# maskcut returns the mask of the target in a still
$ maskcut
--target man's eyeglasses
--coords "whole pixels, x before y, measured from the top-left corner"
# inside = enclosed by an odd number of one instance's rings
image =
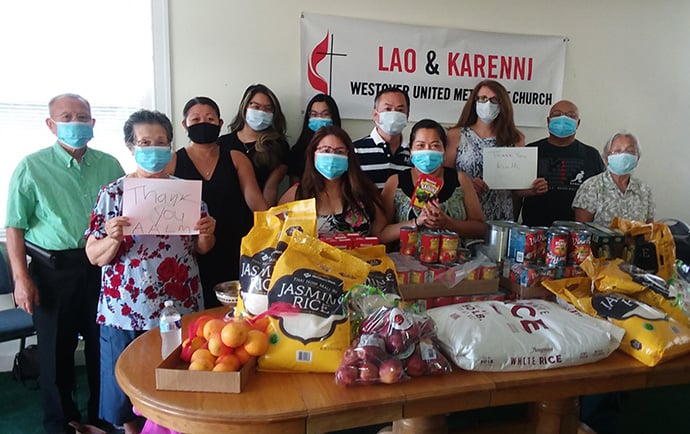
[[[481,103],[486,103],[487,101],[492,103],[495,104],[499,104],[500,100],[499,98],[495,96],[493,97],[489,97],[485,95],[480,95],[476,97],[476,100]]]
[[[556,111],[551,112],[549,116],[553,118],[562,116],[566,116],[572,119],[578,120],[578,115],[577,113],[572,111],[568,112],[563,112],[558,110]]]

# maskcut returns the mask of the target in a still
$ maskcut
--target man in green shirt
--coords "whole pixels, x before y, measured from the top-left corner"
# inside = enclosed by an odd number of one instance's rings
[[[69,432],[68,422],[80,420],[81,416],[72,395],[75,385],[74,356],[80,334],[85,340],[84,349],[89,386],[88,423],[98,424],[99,380],[99,331],[96,321],[96,311],[100,288],[100,268],[91,265],[86,258],[84,233],[88,226],[90,215],[101,187],[125,174],[114,156],[86,147],[93,136],[94,120],[87,100],[76,94],[65,94],[54,97],[49,104],[49,115],[45,123],[57,139],[55,144],[25,157],[18,165],[11,178],[7,208],[7,248],[15,283],[15,299],[18,306],[32,315],[38,336],[40,364],[40,387],[43,410],[43,425],[47,433]],[[26,253],[33,258],[27,267]]]

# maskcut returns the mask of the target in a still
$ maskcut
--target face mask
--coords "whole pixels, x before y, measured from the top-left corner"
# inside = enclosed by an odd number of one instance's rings
[[[416,150],[411,152],[411,163],[424,174],[430,174],[440,167],[443,161],[444,154],[442,151],[428,150]]]
[[[481,121],[488,124],[494,121],[500,112],[500,108],[499,104],[493,103],[489,101],[483,103],[479,102],[476,103],[476,111],[478,116]]]
[[[210,123],[199,123],[189,126],[187,129],[187,133],[189,138],[192,142],[201,144],[212,143],[216,142],[220,133],[221,126]]]
[[[246,122],[252,130],[257,131],[262,131],[266,129],[272,125],[273,114],[259,110],[248,108],[246,114]]]
[[[84,147],[93,137],[93,125],[89,122],[84,123],[82,122],[55,122],[57,129],[57,137],[59,141],[74,149],[79,149]]]
[[[549,122],[548,127],[550,133],[557,137],[563,138],[571,136],[575,134],[577,127],[577,121],[567,116],[564,115],[552,118],[551,118]]]
[[[379,119],[378,125],[385,134],[390,135],[397,135],[401,133],[407,124],[407,115],[404,113],[396,111],[385,111],[378,113]]]
[[[638,157],[634,155],[626,153],[620,153],[618,154],[612,154],[608,156],[608,169],[613,173],[619,175],[627,175],[633,172],[637,165],[638,161]]]
[[[330,180],[338,178],[348,170],[348,157],[344,155],[340,155],[328,153],[315,153],[315,166],[318,172],[326,178]]]
[[[139,147],[135,147],[134,157],[138,166],[145,171],[151,173],[159,173],[164,169],[171,160],[171,148],[164,146],[151,146]]]
[[[308,122],[308,128],[311,130],[315,132],[321,128],[322,127],[333,125],[333,120],[329,118],[310,118]]]

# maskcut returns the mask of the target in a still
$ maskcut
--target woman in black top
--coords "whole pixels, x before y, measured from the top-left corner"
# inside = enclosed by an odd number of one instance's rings
[[[218,144],[218,137],[223,121],[220,117],[219,106],[208,97],[196,97],[187,102],[183,110],[184,119],[181,125],[186,129],[190,142],[187,146],[178,150],[166,170],[179,178],[202,181],[202,200],[206,202],[210,215],[216,219],[216,245],[205,255],[199,256],[198,261],[206,308],[220,305],[214,293],[214,286],[218,283],[239,278],[239,258],[241,238],[247,233],[253,222],[251,211],[264,210],[269,208],[258,187],[251,163],[244,153],[231,150]]]
[[[338,108],[334,99],[330,96],[325,94],[319,93],[313,97],[307,104],[301,133],[296,142],[290,151],[288,167],[288,173],[291,184],[300,181],[305,169],[305,151],[315,132],[322,127],[333,125],[341,128],[341,120]]]
[[[250,86],[246,89],[237,113],[230,126],[231,133],[220,137],[219,144],[244,153],[251,160],[259,187],[267,203],[271,206],[277,204],[278,190],[279,186],[287,172],[288,164],[289,145],[286,140],[286,122],[278,100],[274,93],[266,85],[258,84]]]

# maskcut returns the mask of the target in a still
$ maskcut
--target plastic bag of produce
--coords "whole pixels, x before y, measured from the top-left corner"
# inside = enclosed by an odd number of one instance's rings
[[[486,371],[514,371],[544,369],[590,363],[604,358],[617,348],[624,333],[622,329],[604,321],[571,313],[554,303],[542,300],[523,300],[515,302],[488,301],[464,303],[431,309],[427,312],[437,325],[438,338],[446,352],[459,367],[469,370]]]

